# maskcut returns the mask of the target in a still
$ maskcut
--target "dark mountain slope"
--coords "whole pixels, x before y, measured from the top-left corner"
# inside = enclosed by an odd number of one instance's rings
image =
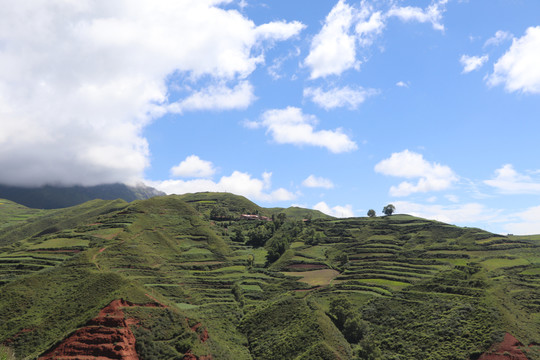
[[[0,185],[0,198],[7,199],[28,207],[38,209],[48,209],[63,208],[81,204],[88,201],[96,199],[111,200],[122,199],[128,202],[140,199],[147,199],[152,197],[165,195],[164,193],[143,185],[133,187],[118,183],[116,184],[107,184],[87,187],[81,186],[59,187],[61,186],[45,186],[37,188],[29,188]]]

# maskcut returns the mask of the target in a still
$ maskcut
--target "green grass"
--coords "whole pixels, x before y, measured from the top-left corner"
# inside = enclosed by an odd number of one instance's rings
[[[520,266],[528,265],[529,263],[530,262],[525,259],[519,258],[515,259],[499,258],[491,258],[493,259],[488,259],[481,262],[481,264],[489,270],[491,271],[494,270],[501,268]]]
[[[531,268],[533,269],[528,269],[520,273],[521,275],[525,275],[540,276],[540,268]]]
[[[76,247],[87,247],[89,242],[89,241],[84,239],[70,238],[57,238],[53,239],[50,239],[40,243],[28,246],[28,249],[32,250],[33,249],[64,249]]]
[[[181,310],[186,310],[195,309],[199,307],[198,305],[194,305],[186,303],[176,303],[175,305]]]
[[[261,292],[263,291],[261,287],[259,285],[251,284],[243,284],[239,286],[241,287],[240,288],[245,291],[250,291]]]
[[[0,319],[0,343],[16,336],[13,347],[21,357],[34,357],[94,316],[109,300],[120,297],[143,303],[151,301],[146,293],[169,306],[170,315],[162,309],[135,311],[145,325],[137,330],[137,342],[145,345],[140,359],[181,358],[189,347],[197,356],[212,354],[215,359],[264,359],[285,358],[308,359],[353,359],[353,350],[372,343],[385,359],[465,359],[487,348],[499,331],[510,331],[525,343],[540,342],[540,307],[537,300],[540,295],[540,237],[501,237],[475,229],[461,228],[405,215],[387,217],[338,219],[323,217],[305,223],[296,219],[310,212],[293,208],[288,222],[278,233],[297,231],[288,250],[273,264],[267,264],[265,248],[231,242],[229,235],[236,227],[246,233],[258,224],[248,221],[207,221],[211,208],[217,204],[237,213],[256,211],[269,215],[285,211],[281,209],[263,209],[243,198],[217,192],[157,198],[129,203],[96,201],[72,208],[12,216],[17,225],[0,229]],[[327,315],[332,300],[344,295],[368,324],[361,344],[348,343]],[[193,332],[184,327],[187,317],[192,326],[199,322],[209,331],[210,339],[202,344]],[[317,244],[308,245],[303,237],[308,232],[320,234]],[[328,268],[305,271],[294,264],[317,264]],[[58,253],[45,251],[79,248],[80,253]],[[18,337],[22,329],[34,329]]]

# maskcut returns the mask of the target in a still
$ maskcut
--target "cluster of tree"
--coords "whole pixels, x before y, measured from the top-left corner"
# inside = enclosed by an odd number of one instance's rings
[[[395,211],[395,207],[393,204],[389,204],[383,208],[383,213],[388,216],[392,215]],[[367,212],[368,217],[375,217],[376,215],[376,214],[375,210],[371,209]]]
[[[264,246],[269,239],[273,236],[275,231],[275,227],[273,223],[265,223],[258,226],[248,231],[247,236],[248,239],[247,244],[254,247],[259,247]]]
[[[307,245],[318,245],[319,243],[323,242],[324,238],[324,237],[323,233],[316,231],[314,228],[310,227],[306,229],[305,229],[301,235],[302,239],[305,243]]]
[[[279,259],[285,252],[289,247],[292,239],[291,239],[290,235],[282,233],[273,237],[269,240],[265,246],[268,252],[266,258],[268,263],[272,263]]]
[[[368,330],[368,323],[362,319],[360,313],[355,309],[353,303],[347,298],[342,296],[334,299],[330,304],[329,315],[338,329],[343,333],[348,342],[353,343],[358,343],[366,334]]]
[[[224,207],[218,206],[214,206],[210,212],[210,219],[213,220],[217,220],[221,221],[226,220],[232,220],[234,217],[234,215],[230,213],[228,209]]]

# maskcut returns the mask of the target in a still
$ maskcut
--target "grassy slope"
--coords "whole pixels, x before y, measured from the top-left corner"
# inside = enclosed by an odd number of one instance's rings
[[[273,301],[268,301],[248,312],[242,322],[242,328],[246,333],[250,342],[251,352],[256,359],[326,359],[330,360],[349,359],[353,356],[350,346],[332,322],[315,303],[289,296],[285,296]]]
[[[463,228],[403,215],[376,218],[316,219],[310,222],[293,221],[304,216],[297,209],[286,229],[294,233],[290,249],[268,269],[264,267],[265,250],[230,241],[231,229],[241,228],[245,234],[258,223],[250,221],[207,222],[208,211],[217,203],[233,212],[256,212],[269,215],[276,209],[263,209],[241,197],[216,192],[191,195],[173,196],[133,202],[95,201],[72,208],[33,214],[24,224],[0,230],[0,301],[0,323],[10,324],[0,328],[0,342],[15,337],[13,345],[21,356],[37,354],[92,317],[112,298],[124,297],[136,302],[148,301],[146,293],[169,305],[174,317],[190,319],[190,327],[200,322],[197,332],[207,329],[210,338],[204,343],[177,322],[162,321],[159,333],[137,331],[138,342],[149,344],[141,358],[154,358],[160,354],[180,357],[189,348],[198,356],[212,354],[215,359],[285,358],[326,359],[352,358],[351,351],[369,352],[382,358],[433,359],[465,359],[484,350],[506,330],[525,343],[540,343],[540,262],[539,239],[535,237],[503,237],[477,229]],[[369,327],[359,344],[349,344],[325,314],[332,300],[342,295],[350,299]],[[336,269],[340,274],[327,285],[317,278],[331,271],[323,269]],[[296,272],[311,280],[300,282]],[[83,296],[98,289],[87,302]],[[529,355],[531,359],[538,359],[533,347]],[[43,325],[47,323],[55,325],[49,331]],[[249,258],[255,258],[254,266],[249,266]]]
[[[42,210],[32,209],[29,208],[6,199],[0,199],[0,230],[1,230],[9,226],[19,224],[34,216],[44,213]]]

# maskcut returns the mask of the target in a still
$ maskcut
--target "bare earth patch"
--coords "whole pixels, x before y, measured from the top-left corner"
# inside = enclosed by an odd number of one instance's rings
[[[479,360],[527,360],[527,357],[519,347],[523,345],[514,337],[510,334],[506,333],[503,341],[497,344],[493,345],[489,351],[485,353],[480,356]]]
[[[283,272],[284,275],[297,277],[302,276],[298,281],[306,283],[311,286],[325,286],[330,284],[330,282],[340,274],[338,271],[331,269],[323,269],[321,270],[316,270],[300,272],[294,271],[296,272]]]

